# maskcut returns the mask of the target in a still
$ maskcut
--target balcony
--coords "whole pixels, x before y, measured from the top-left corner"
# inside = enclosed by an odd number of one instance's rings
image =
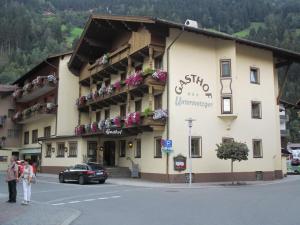
[[[120,103],[126,102],[128,93],[134,96],[138,96],[140,97],[149,92],[149,87],[153,88],[150,92],[163,92],[167,77],[167,73],[162,71],[154,71],[149,69],[142,72],[138,72],[130,76],[124,81],[116,81],[113,85],[105,86],[104,85],[98,90],[85,96],[81,96],[76,103],[80,111],[88,111],[90,105],[94,109],[99,109]]]
[[[148,42],[151,44],[141,44],[141,46],[132,46],[129,43],[122,46],[118,49],[112,52],[107,53],[103,55],[93,64],[89,68],[90,73],[87,73],[80,78],[80,81],[82,84],[89,85],[89,80],[90,76],[97,80],[105,78],[109,78],[110,74],[114,74],[120,72],[126,72],[131,66],[132,62],[139,64],[143,64],[145,57],[149,57],[151,62],[156,57],[163,55],[165,48],[163,43],[154,43]]]
[[[56,113],[57,109],[57,105],[53,103],[37,103],[31,107],[27,108],[22,111],[17,112],[13,117],[12,120],[17,123],[21,124],[25,124],[37,121],[42,119],[49,118],[53,117]]]
[[[284,122],[288,122],[289,120],[289,116],[287,115],[280,115],[280,121]]]
[[[280,130],[280,133],[282,137],[289,137],[290,135],[290,131],[288,130]]]
[[[118,116],[112,119],[108,119],[97,122],[91,123],[93,124],[80,125],[75,128],[75,135],[87,137],[92,136],[97,136],[118,137],[131,136],[140,133],[148,131],[148,132],[155,131],[163,131],[165,126],[167,117],[167,111],[160,109],[153,112],[148,111],[143,113],[137,112],[129,113],[124,119]]]
[[[53,75],[49,75],[47,76],[39,76],[31,82],[26,84],[21,88],[17,89],[13,94],[13,96],[16,102],[21,103],[28,102],[51,91],[57,88],[57,78]]]

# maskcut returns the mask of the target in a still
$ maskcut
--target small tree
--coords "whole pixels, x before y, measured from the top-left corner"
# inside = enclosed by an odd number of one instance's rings
[[[244,143],[237,142],[233,141],[233,142],[217,144],[217,150],[216,148],[217,153],[217,157],[220,159],[225,159],[223,160],[231,159],[231,172],[232,184],[234,184],[233,168],[233,164],[235,160],[236,161],[248,160],[248,154],[249,150],[246,144]]]

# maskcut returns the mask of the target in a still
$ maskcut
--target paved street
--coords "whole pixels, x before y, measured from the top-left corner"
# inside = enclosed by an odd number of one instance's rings
[[[292,176],[280,182],[260,183],[235,187],[217,184],[209,185],[194,184],[192,188],[187,188],[187,185],[164,185],[147,182],[125,182],[121,180],[108,180],[107,184],[93,184],[81,186],[77,184],[59,184],[54,177],[38,177],[38,184],[33,186],[32,202],[31,206],[21,206],[22,192],[20,183],[18,187],[18,203],[14,204],[6,203],[7,197],[7,188],[3,174],[0,174],[0,225],[65,225],[69,224],[76,225],[102,224],[117,225],[223,225],[288,225],[299,224],[299,204],[300,176]]]

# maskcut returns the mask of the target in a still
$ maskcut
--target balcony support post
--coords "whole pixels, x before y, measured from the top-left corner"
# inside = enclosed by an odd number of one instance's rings
[[[130,102],[131,96],[129,90],[127,90],[127,113],[126,114],[130,113],[131,111]]]
[[[132,72],[132,59],[129,55],[128,58],[128,62],[127,75],[130,75]]]
[[[150,85],[148,88],[149,95],[148,98],[148,106],[151,111],[153,111],[154,107],[153,109],[153,86]]]
[[[149,67],[152,69],[154,69],[154,61],[153,54],[154,56],[154,51],[153,47],[150,46],[149,49]]]

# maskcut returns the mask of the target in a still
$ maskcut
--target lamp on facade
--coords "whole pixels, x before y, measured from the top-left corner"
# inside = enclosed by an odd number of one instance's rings
[[[104,147],[103,146],[99,146],[98,145],[97,150],[102,151],[104,151]]]
[[[55,148],[53,147],[51,149],[53,154],[55,152]]]
[[[66,152],[68,152],[68,149],[65,145],[64,150]]]
[[[133,145],[132,141],[129,141],[128,143],[128,147],[131,148],[133,147]]]

